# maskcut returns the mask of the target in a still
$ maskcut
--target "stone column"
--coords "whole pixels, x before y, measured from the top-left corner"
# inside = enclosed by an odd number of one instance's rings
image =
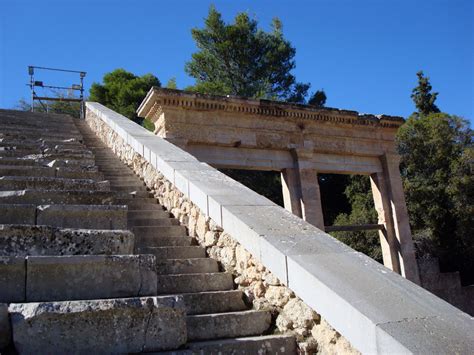
[[[383,172],[370,175],[372,192],[374,203],[378,216],[378,223],[384,225],[384,229],[379,232],[381,246],[384,265],[395,272],[401,274],[400,263],[400,257],[399,253],[400,249],[399,243],[395,233],[392,216],[391,205],[388,198],[389,193]]]
[[[301,190],[301,210],[303,219],[324,231],[324,222],[320,192],[317,173],[316,169],[303,169],[299,168],[299,174]]]
[[[299,217],[302,217],[301,202],[301,189],[300,187],[298,170],[294,168],[290,168],[288,169],[284,169],[281,173],[282,190],[284,205],[285,209],[286,209],[294,214]]]
[[[382,218],[386,221],[387,227],[387,242],[391,248],[395,248],[390,253],[392,259],[395,252],[399,255],[399,264],[401,274],[408,279],[415,283],[420,284],[418,268],[416,260],[414,244],[412,238],[402,182],[399,169],[399,156],[395,154],[385,154],[381,159],[383,170],[383,180],[377,177],[374,183],[380,185],[386,185],[381,190],[380,199],[383,201],[378,203],[384,210]],[[389,233],[393,233],[394,237],[390,236]],[[393,228],[393,232],[389,231]]]

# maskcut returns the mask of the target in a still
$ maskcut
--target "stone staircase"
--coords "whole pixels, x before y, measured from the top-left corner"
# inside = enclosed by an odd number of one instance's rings
[[[267,311],[248,310],[242,291],[234,290],[233,275],[220,271],[216,261],[206,257],[205,250],[189,237],[185,228],[157,203],[142,181],[101,142],[82,120],[75,120],[68,116],[0,110],[0,348],[12,353],[132,353],[166,351],[174,353],[202,353],[275,354],[296,352],[294,337],[284,335],[265,335],[271,332],[271,316]],[[6,323],[8,309],[10,327]]]

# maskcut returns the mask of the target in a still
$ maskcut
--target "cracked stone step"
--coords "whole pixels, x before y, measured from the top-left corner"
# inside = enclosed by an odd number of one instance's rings
[[[167,275],[157,275],[157,282],[158,285],[157,290],[158,294],[194,293],[197,292],[233,290],[233,279],[231,273],[219,272],[217,273],[185,274]]]
[[[219,272],[218,264],[216,260],[209,258],[188,258],[186,259],[175,259],[157,260],[157,274],[161,275],[174,274],[182,274],[205,273],[215,273]]]
[[[151,254],[156,256],[157,260],[172,259],[198,258],[206,258],[206,252],[204,248],[199,246],[181,246],[171,247],[173,246],[165,247],[157,247],[147,246],[141,247],[139,246],[135,249],[141,254]]]
[[[295,337],[291,335],[264,335],[262,336],[244,337],[236,338],[191,342],[186,344],[185,349],[165,352],[160,352],[159,355],[177,355],[210,354],[247,354],[274,355],[297,354],[297,349]]]
[[[56,228],[44,225],[38,226],[10,224],[0,224],[0,256],[43,256],[66,255],[124,255],[133,253],[135,237],[129,230],[102,230],[86,229]]]
[[[18,353],[35,354],[39,353],[50,354],[65,354],[70,353],[73,348],[75,353],[88,354],[115,354],[136,353],[174,349],[186,344],[186,321],[180,298],[162,297],[144,297],[138,298],[80,301],[35,303],[21,304],[10,304],[9,311],[11,320],[14,346]]]
[[[96,181],[89,179],[76,179],[62,178],[48,177],[8,176],[0,177],[0,190],[4,191],[7,190],[33,189],[62,190],[85,190],[110,191],[110,183],[107,181]]]
[[[148,296],[157,294],[157,281],[155,257],[151,255],[77,255],[73,256],[26,256],[26,302],[76,300],[125,297]]]
[[[175,219],[171,218],[156,218],[152,219],[142,218],[128,218],[128,227],[131,228],[137,226],[137,227],[142,226],[164,226],[179,225],[179,221]]]
[[[188,340],[203,340],[223,338],[230,338],[260,335],[267,331],[271,323],[271,314],[267,311],[258,311],[251,310],[247,311],[214,314],[194,315],[187,316]]]

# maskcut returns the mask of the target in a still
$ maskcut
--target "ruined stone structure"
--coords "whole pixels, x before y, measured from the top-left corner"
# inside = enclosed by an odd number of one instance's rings
[[[200,160],[218,168],[231,168],[280,171],[282,175],[283,193],[285,208],[324,231],[324,222],[317,173],[363,174],[370,175],[375,205],[379,216],[379,223],[384,226],[380,234],[384,265],[414,282],[420,283],[399,168],[399,158],[396,151],[395,138],[397,130],[404,121],[401,117],[361,115],[353,111],[330,109],[315,109],[308,106],[261,100],[253,100],[186,93],[175,90],[153,88],[148,94],[138,111],[139,115],[154,122],[156,134],[178,145]]]
[[[415,284],[341,243],[317,228],[221,173],[177,146],[97,103],[87,103],[85,122],[64,116],[36,114],[0,110],[0,209],[0,340],[0,348],[25,353],[138,353],[170,350],[172,354],[215,353],[270,354],[319,353],[448,353],[469,354],[474,347],[473,319]]]

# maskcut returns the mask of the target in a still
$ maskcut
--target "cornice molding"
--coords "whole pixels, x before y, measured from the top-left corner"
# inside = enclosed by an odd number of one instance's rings
[[[145,117],[149,118],[153,116],[160,110],[165,111],[167,107],[179,108],[187,110],[206,111],[219,111],[249,115],[255,115],[269,117],[280,117],[293,119],[319,121],[340,124],[361,125],[382,127],[387,128],[398,128],[406,121],[401,117],[396,116],[380,115],[360,114],[356,111],[344,110],[332,108],[318,108],[308,105],[290,103],[267,100],[256,100],[232,96],[221,96],[202,94],[178,90],[153,87],[148,93],[137,112],[140,117]]]

